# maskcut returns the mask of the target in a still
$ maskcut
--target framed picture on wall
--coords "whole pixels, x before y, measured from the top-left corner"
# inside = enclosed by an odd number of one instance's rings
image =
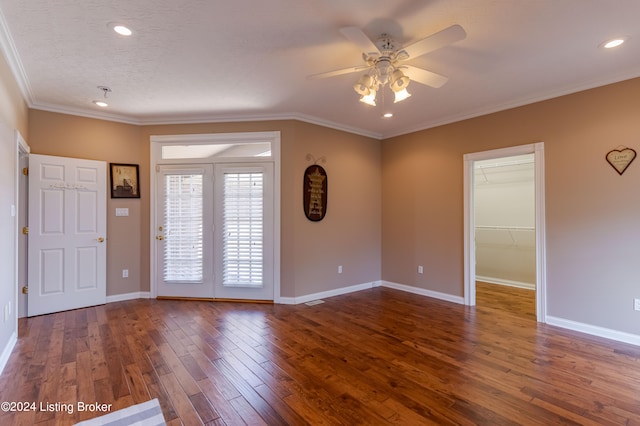
[[[110,174],[111,198],[140,198],[139,183],[139,166],[136,164],[124,164],[110,163]]]

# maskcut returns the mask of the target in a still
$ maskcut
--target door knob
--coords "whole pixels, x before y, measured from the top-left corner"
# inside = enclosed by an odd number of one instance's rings
[[[103,237],[99,237],[98,239],[97,237],[97,241],[100,243],[104,242],[105,239]]]

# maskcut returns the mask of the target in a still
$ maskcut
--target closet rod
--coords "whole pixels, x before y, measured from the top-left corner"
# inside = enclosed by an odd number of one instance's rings
[[[526,160],[519,160],[499,163],[479,164],[475,166],[476,168],[481,170],[484,169],[504,167],[523,165],[534,164],[534,160],[532,159],[528,159]]]
[[[531,231],[535,231],[535,227],[524,227],[504,226],[475,226],[476,229],[481,229],[502,230],[514,230]]]

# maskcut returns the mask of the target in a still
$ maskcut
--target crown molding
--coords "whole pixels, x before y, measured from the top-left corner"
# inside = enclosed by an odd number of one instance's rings
[[[353,127],[307,115],[295,113],[288,113],[253,115],[220,116],[210,115],[203,115],[188,117],[155,117],[139,119],[133,119],[125,115],[113,114],[106,112],[96,112],[78,108],[62,107],[58,105],[38,103],[28,106],[33,109],[103,120],[111,121],[140,126],[155,125],[168,125],[191,124],[214,123],[247,122],[296,120],[366,137],[378,140],[383,139],[381,134],[354,127]]]
[[[30,109],[59,113],[141,126],[150,125],[161,125],[184,124],[236,122],[294,120],[305,122],[379,140],[383,138],[381,134],[367,130],[338,123],[308,115],[296,113],[287,113],[256,115],[216,116],[202,114],[189,117],[154,117],[138,119],[126,115],[110,113],[105,111],[93,111],[81,108],[65,107],[59,105],[36,102],[30,84],[14,43],[3,14],[0,9],[0,48],[9,66],[24,99]]]
[[[0,48],[10,68],[24,99],[29,106],[33,103],[33,94],[25,71],[10,33],[2,10],[0,10]]]
[[[551,91],[531,97],[526,97],[504,103],[485,106],[474,111],[462,114],[454,114],[439,120],[432,121],[408,128],[398,132],[388,133],[381,135],[381,139],[386,139],[404,135],[462,121],[487,115],[557,98],[564,96],[605,86],[640,77],[640,69],[623,73],[608,79],[580,83]]]

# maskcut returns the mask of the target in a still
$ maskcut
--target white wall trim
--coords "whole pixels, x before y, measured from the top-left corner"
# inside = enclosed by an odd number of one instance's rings
[[[382,281],[381,286],[390,288],[411,293],[419,295],[433,298],[441,300],[458,304],[464,304],[464,298],[460,296],[456,296],[449,294],[438,292],[431,290],[421,288],[387,281]]]
[[[111,303],[130,300],[141,299],[147,299],[151,298],[150,292],[134,292],[130,293],[120,294],[115,295],[111,295],[106,297],[106,302]]]
[[[2,373],[17,342],[17,333],[14,331],[11,335],[7,344],[4,349],[0,355],[0,374]]]
[[[530,283],[491,277],[476,275],[476,280],[478,281],[485,282],[490,284],[494,284],[507,286],[530,290],[535,290],[535,283]]]
[[[547,316],[546,323],[551,325],[595,336],[609,339],[638,346],[640,346],[640,335],[623,332],[601,327],[565,319],[551,316]]]
[[[387,281],[375,281],[342,288],[321,292],[295,297],[281,297],[278,303],[291,305],[305,303],[316,300],[337,296],[369,289],[380,286],[394,289],[419,295],[433,298],[458,304],[464,304],[464,298],[462,297],[411,286]]]
[[[306,303],[312,301],[346,294],[369,289],[381,285],[377,282],[370,282],[337,289],[314,293],[297,297],[280,297],[276,303],[293,305],[297,304]]]

